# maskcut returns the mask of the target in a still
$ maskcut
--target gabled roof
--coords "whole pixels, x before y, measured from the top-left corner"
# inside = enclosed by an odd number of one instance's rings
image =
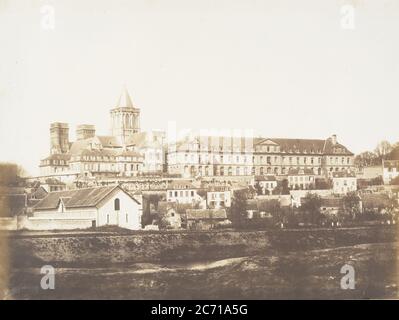
[[[337,143],[334,144],[332,138],[324,139],[301,139],[279,138],[270,138],[258,137],[254,138],[246,137],[234,137],[212,136],[188,136],[177,142],[176,145],[177,150],[186,150],[190,144],[208,145],[209,149],[218,149],[222,150],[223,145],[229,148],[240,148],[241,151],[250,151],[254,147],[261,145],[276,145],[280,146],[280,152],[296,154],[296,153],[303,154],[317,154],[350,155],[354,154],[341,144]]]
[[[196,188],[192,182],[191,180],[175,180],[171,182],[168,185],[167,189],[170,190],[181,190],[192,189],[196,189]]]
[[[341,171],[337,171],[339,172],[333,172],[333,178],[354,178],[355,176],[355,174],[351,172]]]
[[[334,144],[331,138],[329,138],[325,140],[325,146],[324,144],[323,154],[332,155],[353,155],[353,153],[349,151],[346,147],[339,143],[336,143]]]
[[[122,144],[118,137],[114,136],[95,136],[100,142],[103,148],[120,147],[122,147]]]
[[[65,153],[61,154],[52,154],[49,156],[41,160],[66,160],[66,161],[70,159],[70,154],[68,153]]]
[[[89,139],[84,139],[75,141],[71,144],[69,152],[71,155],[80,154],[81,151],[88,148],[93,138],[87,138]]]
[[[276,177],[273,175],[263,175],[259,176],[255,176],[255,181],[276,181]]]
[[[45,179],[45,184],[52,185],[66,185],[66,184],[58,179],[50,177]]]
[[[121,190],[131,197],[135,202],[140,203],[122,188],[118,186],[106,186],[104,187],[98,187],[79,189],[64,191],[55,192],[51,192],[34,207],[35,210],[49,210],[57,208],[60,200],[62,200],[66,208],[94,207],[95,207],[105,198],[116,190]]]
[[[162,146],[162,141],[156,140],[153,135],[149,132],[141,132],[139,133],[135,133],[131,135],[126,138],[126,144],[129,145],[133,145],[139,148],[149,148],[147,147],[156,148],[161,148]]]
[[[288,176],[295,175],[315,175],[312,169],[307,168],[303,169],[297,168],[291,168],[288,173]]]
[[[215,219],[227,219],[226,209],[188,209],[186,211],[187,219],[190,220]]]
[[[340,208],[342,207],[344,203],[343,198],[338,198],[339,197],[335,198],[321,198],[321,207]],[[303,201],[303,199],[307,199],[305,198],[304,198],[300,200]]]
[[[272,141],[280,146],[280,151],[288,153],[322,153],[325,142],[325,140],[319,139],[301,139],[279,138],[271,138],[266,140]]]

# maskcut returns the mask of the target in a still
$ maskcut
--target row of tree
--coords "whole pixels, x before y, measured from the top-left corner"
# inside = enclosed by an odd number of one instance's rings
[[[388,140],[383,140],[377,144],[376,148],[372,151],[366,151],[356,155],[355,160],[355,165],[359,167],[364,167],[376,165],[380,165],[383,159],[386,159],[387,155],[391,153],[395,148],[399,148],[399,142],[392,144]]]
[[[264,211],[272,215],[273,224],[277,225],[282,223],[294,226],[300,223],[308,223],[314,225],[322,225],[330,221],[353,222],[367,220],[378,220],[385,217],[380,213],[384,210],[379,210],[379,212],[374,212],[374,208],[361,208],[360,197],[355,192],[346,194],[342,199],[342,206],[337,214],[326,213],[321,210],[322,204],[322,199],[318,194],[308,193],[302,200],[302,205],[298,208],[281,207],[279,200],[266,201],[265,203],[260,202],[258,205],[258,211]],[[236,228],[244,227],[249,220],[247,217],[247,204],[249,199],[251,199],[251,193],[246,189],[235,191],[229,217]],[[390,211],[391,208],[380,208],[380,209],[387,209],[385,213],[391,217],[394,213]],[[392,200],[391,207],[398,205]]]

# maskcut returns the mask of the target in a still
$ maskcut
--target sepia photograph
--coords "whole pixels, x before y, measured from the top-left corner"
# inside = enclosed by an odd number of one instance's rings
[[[398,300],[399,153],[399,2],[395,0],[228,0],[112,0],[0,0],[0,300],[139,300],[151,303],[142,315],[184,318],[192,314],[211,317],[250,314],[251,300]]]

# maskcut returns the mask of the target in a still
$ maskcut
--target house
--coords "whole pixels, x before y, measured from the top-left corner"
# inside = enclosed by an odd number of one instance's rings
[[[141,229],[141,222],[142,208],[140,202],[133,197],[119,186],[107,186],[105,187],[97,187],[65,191],[51,192],[43,199],[35,205],[32,217],[28,217],[26,227],[28,229],[42,230],[65,229],[78,229],[111,225],[133,230]]]
[[[192,203],[199,202],[203,200],[197,193],[197,189],[190,180],[175,180],[168,184],[166,198],[168,202],[185,203]]]
[[[386,157],[382,162],[382,173],[384,184],[389,184],[394,179],[399,176],[399,147],[395,147]]]
[[[66,184],[56,178],[55,178],[49,177],[51,178],[46,178],[44,182],[41,185],[47,192],[62,191],[66,190]]]
[[[259,185],[263,195],[268,194],[272,194],[273,190],[277,187],[277,180],[275,176],[273,175],[265,175],[267,176],[261,175],[263,176],[255,176],[255,185],[257,184]]]
[[[186,212],[186,221],[188,229],[201,230],[207,230],[212,229],[219,224],[225,222],[227,219],[226,209],[187,209]]]
[[[355,175],[351,173],[344,172],[340,171],[342,172],[334,172],[332,176],[333,189],[333,193],[336,194],[346,194],[350,192],[353,192],[357,190],[357,179]]]
[[[374,193],[369,194],[365,193],[360,196],[361,200],[361,208],[363,212],[365,212],[384,213],[385,211],[393,209],[394,205],[398,202],[394,200],[396,199],[390,198],[388,194]]]
[[[382,170],[383,174],[383,178],[384,184],[388,184],[394,179],[399,176],[399,160],[383,160],[383,166]]]
[[[246,211],[247,217],[248,219],[252,219],[257,216],[259,212],[258,205],[258,201],[254,199],[249,199],[251,200],[247,200],[246,207]]]
[[[207,190],[207,194],[206,198],[207,202],[207,207],[210,208],[214,208],[218,209],[220,208],[231,207],[232,195],[231,189],[229,187],[225,186],[215,186]]]
[[[158,211],[160,218],[160,225],[167,227],[165,228],[176,229],[180,229],[182,226],[182,221],[181,214],[178,212],[176,203],[172,202],[162,201],[158,203]]]
[[[315,194],[321,197],[328,197],[332,196],[332,189],[324,189],[320,190],[290,190],[290,194],[293,207],[299,207],[303,204],[301,200],[306,197],[307,194]]]
[[[307,168],[303,169],[294,168],[289,170],[287,177],[288,183],[289,188],[294,189],[302,189],[300,190],[309,189],[313,189],[315,184],[315,176],[313,170]]]
[[[337,215],[344,207],[344,203],[343,198],[339,197],[322,197],[321,199],[320,212],[324,214],[331,215]]]

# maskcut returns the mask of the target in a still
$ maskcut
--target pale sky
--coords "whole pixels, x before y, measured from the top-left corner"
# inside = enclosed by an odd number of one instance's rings
[[[339,141],[355,153],[374,148],[378,141],[386,139],[392,142],[399,140],[399,1],[395,0],[300,0],[234,0],[190,0],[79,1],[75,0],[0,0],[0,161],[16,161],[33,174],[38,174],[39,159],[49,155],[49,124],[54,121],[69,122],[72,140],[77,123],[95,124],[98,134],[109,135],[109,111],[116,103],[123,85],[127,86],[135,104],[141,108],[141,124],[143,129],[166,129],[169,121],[176,121],[178,128],[213,128],[252,129],[266,137],[309,138],[326,138],[335,133]],[[354,7],[354,29],[343,28],[347,13],[341,11],[346,4]],[[48,14],[54,8],[54,20]]]

